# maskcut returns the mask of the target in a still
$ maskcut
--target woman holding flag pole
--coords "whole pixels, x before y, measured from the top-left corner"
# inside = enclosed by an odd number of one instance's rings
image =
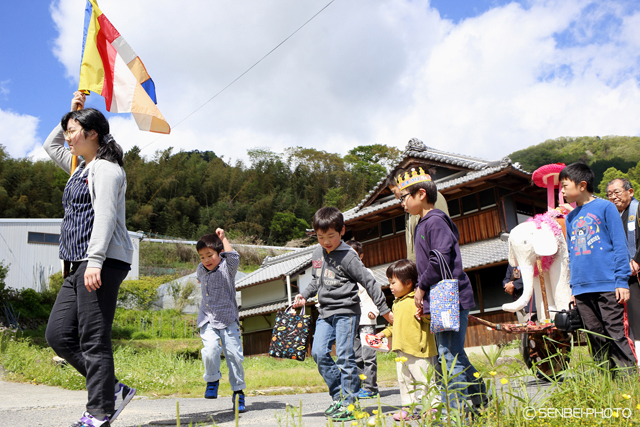
[[[51,348],[86,378],[88,401],[84,415],[71,427],[109,427],[137,391],[121,383],[115,378],[111,334],[119,287],[128,273],[132,261],[133,247],[125,225],[125,205],[126,177],[123,167],[123,152],[109,132],[109,123],[101,112],[92,108],[84,109],[85,95],[81,92],[75,92],[70,112],[64,115],[60,123],[50,134],[44,144],[45,150],[56,164],[70,175],[63,194],[64,217],[60,235],[60,258],[72,265],[54,304],[46,330],[46,338]],[[76,169],[72,169],[73,156],[82,157]],[[69,146],[69,151],[65,147],[65,140]]]

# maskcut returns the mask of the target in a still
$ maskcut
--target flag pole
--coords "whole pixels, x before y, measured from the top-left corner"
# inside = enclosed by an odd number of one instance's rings
[[[74,172],[77,167],[78,159],[76,155],[74,155],[72,156],[71,167],[71,174],[72,176]],[[78,104],[74,107],[76,108],[72,111],[78,111],[81,109],[79,104]]]

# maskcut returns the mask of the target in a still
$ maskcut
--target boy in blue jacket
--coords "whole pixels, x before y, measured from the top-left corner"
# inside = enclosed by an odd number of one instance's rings
[[[420,219],[415,230],[415,242],[416,264],[419,276],[415,294],[415,303],[419,313],[426,315],[430,314],[430,288],[443,279],[437,256],[431,251],[436,250],[442,254],[452,273],[453,278],[458,280],[460,312],[460,326],[458,331],[447,331],[434,334],[438,351],[439,363],[446,361],[447,369],[454,375],[459,374],[449,386],[449,397],[443,389],[442,402],[449,400],[451,408],[463,408],[459,401],[469,398],[476,409],[487,404],[486,386],[483,381],[473,376],[477,371],[470,362],[464,349],[464,345],[469,311],[475,304],[471,283],[463,268],[458,242],[459,234],[458,229],[448,215],[434,207],[437,197],[437,189],[430,176],[420,168],[406,171],[397,177],[401,203],[405,210],[412,215],[419,215]]]
[[[587,329],[597,334],[611,337],[609,339],[587,333],[594,361],[606,362],[611,369],[616,365],[621,369],[634,368],[636,364],[634,344],[624,327],[626,304],[629,298],[628,278],[631,273],[625,233],[617,209],[613,203],[593,196],[594,172],[584,163],[573,163],[562,170],[559,177],[563,194],[568,203],[576,202],[577,206],[566,218],[566,225],[569,255],[570,283],[572,294]]]

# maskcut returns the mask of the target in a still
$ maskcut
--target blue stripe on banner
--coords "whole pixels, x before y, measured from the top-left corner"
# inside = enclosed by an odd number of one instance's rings
[[[84,52],[86,44],[87,35],[89,26],[93,11],[92,9],[92,5],[89,0],[87,0],[87,2],[85,10],[85,16],[83,34],[82,50],[81,59],[81,64],[84,57]]]
[[[154,83],[150,77],[149,79],[142,83],[141,85],[146,92],[154,103],[155,104],[157,104],[156,94],[155,89],[155,87]]]

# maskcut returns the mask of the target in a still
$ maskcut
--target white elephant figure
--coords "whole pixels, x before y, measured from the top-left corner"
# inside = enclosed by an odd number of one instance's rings
[[[519,311],[528,304],[534,291],[538,318],[542,321],[545,316],[544,306],[545,302],[542,297],[536,262],[536,256],[542,257],[543,274],[548,304],[549,316],[553,319],[556,311],[569,308],[571,293],[569,282],[570,276],[569,272],[568,251],[562,228],[554,218],[559,212],[552,211],[538,215],[524,223],[520,224],[512,229],[509,236],[509,262],[513,267],[518,266],[522,274],[523,286],[523,292],[521,297],[512,303],[503,304],[503,310],[511,312]]]

